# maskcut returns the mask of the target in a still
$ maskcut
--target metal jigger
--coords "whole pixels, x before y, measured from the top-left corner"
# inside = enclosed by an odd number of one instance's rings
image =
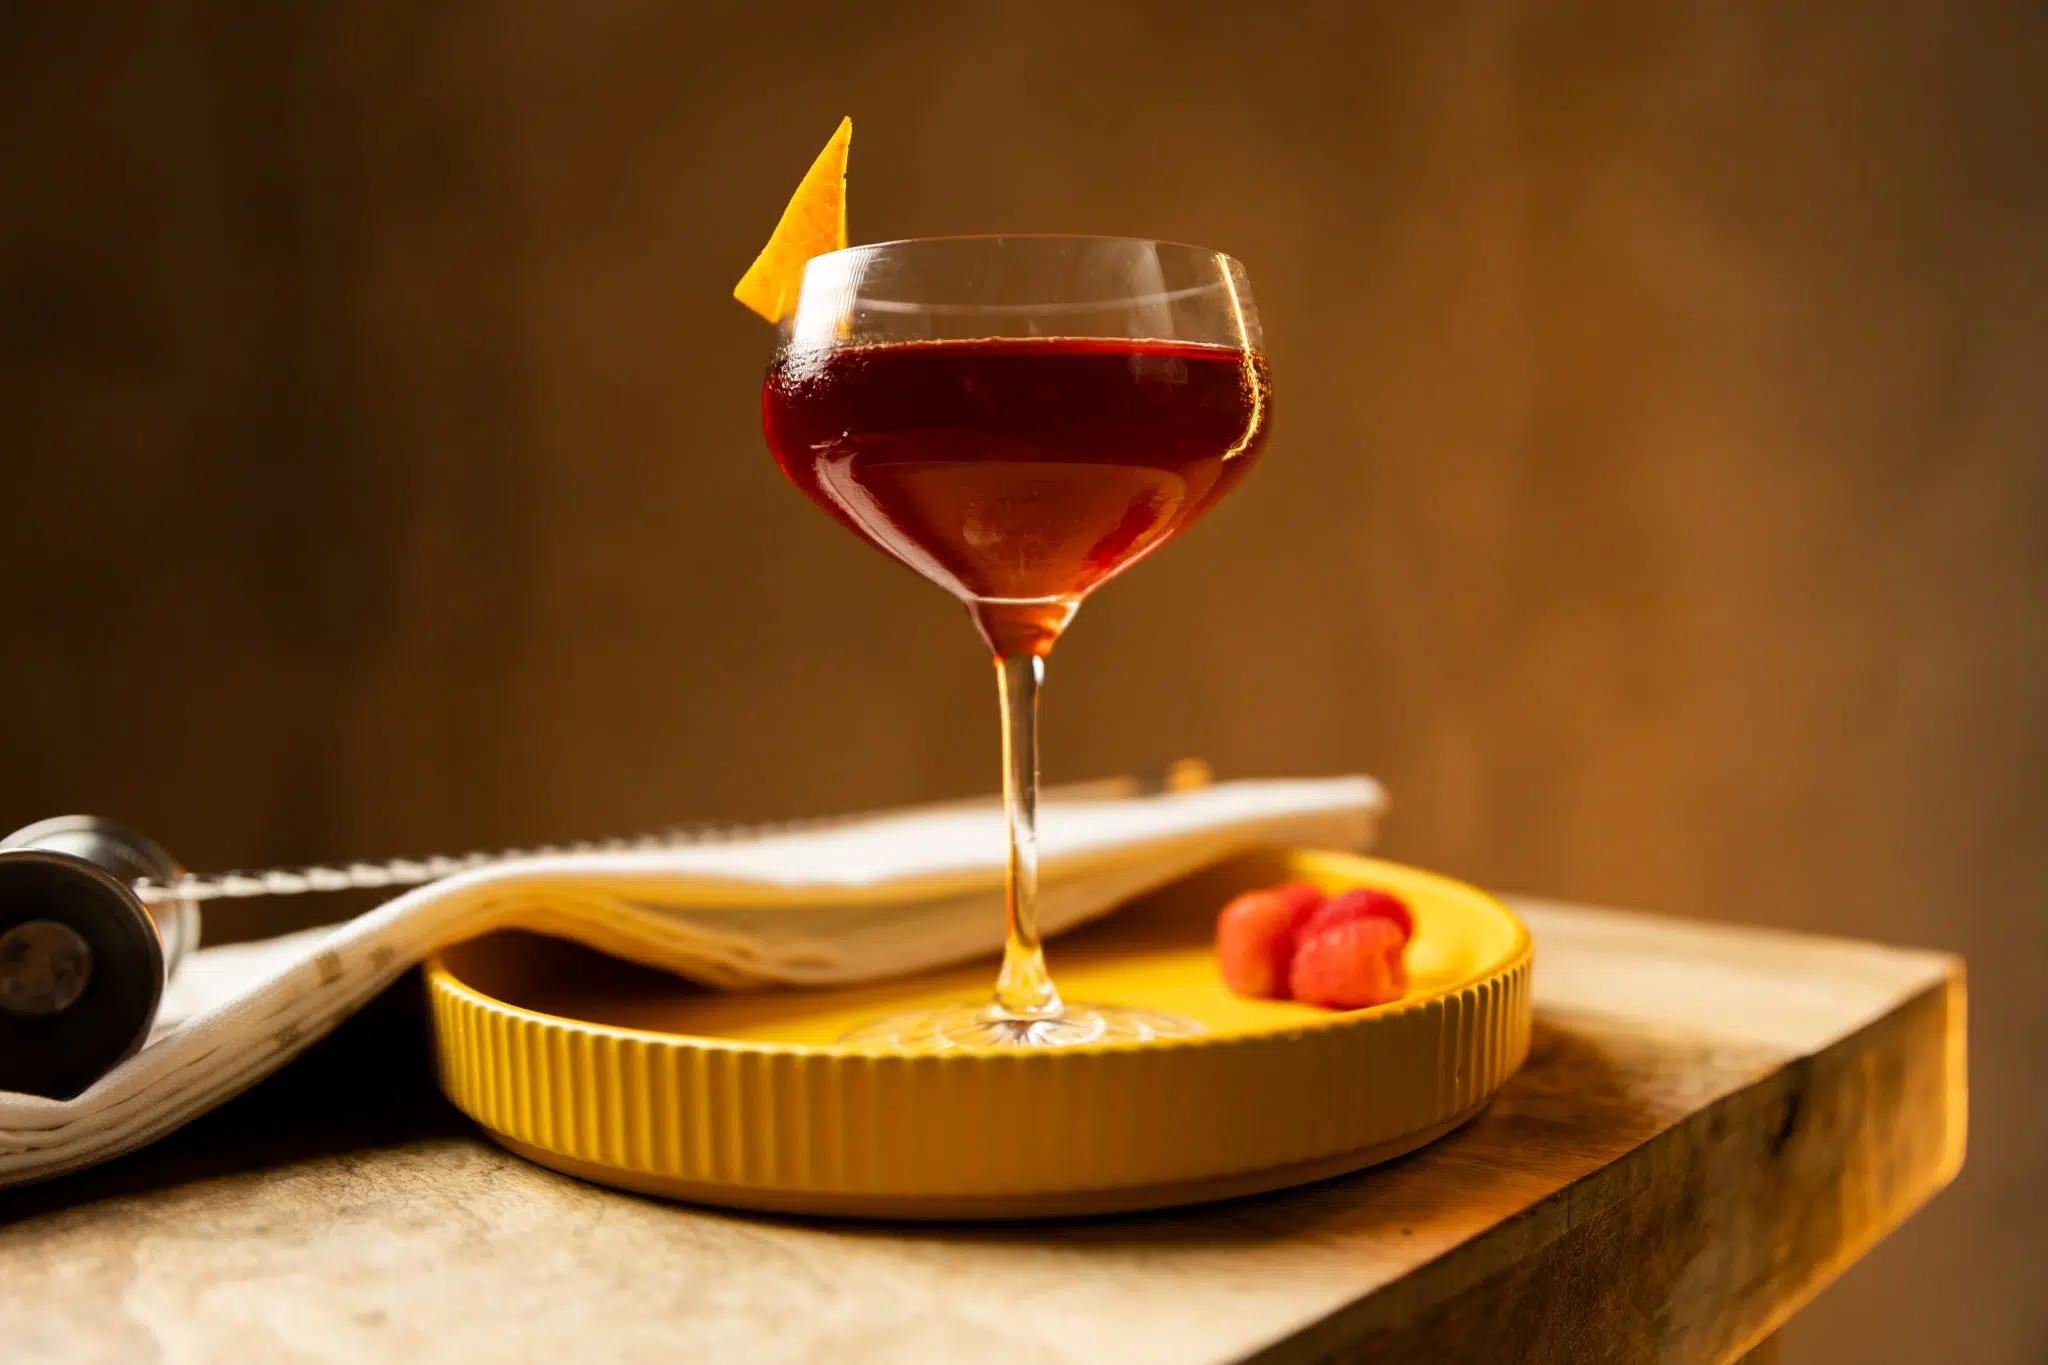
[[[164,885],[184,872],[156,843],[117,824],[91,816],[65,816],[39,822],[0,839],[0,1089],[65,1099],[79,1093],[144,1044],[150,1032],[168,976],[198,943],[200,911],[191,900],[172,900],[146,905],[132,887],[141,878]]]

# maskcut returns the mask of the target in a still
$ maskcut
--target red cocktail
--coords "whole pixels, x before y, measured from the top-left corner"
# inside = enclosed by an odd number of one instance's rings
[[[1265,361],[1254,352],[1204,343],[1088,338],[993,339],[907,342],[783,354],[770,372],[762,398],[767,441],[784,471],[807,495],[865,538],[965,601],[996,651],[1046,653],[1084,594],[1185,529],[1243,477],[1263,442],[1271,402]]]
[[[1192,247],[1111,237],[916,239],[811,257],[763,393],[764,430],[781,468],[811,499],[864,538],[964,601],[995,655],[1004,717],[1005,793],[1010,835],[1008,936],[994,1001],[881,1022],[855,1037],[899,1047],[1049,1046],[1103,1040],[1140,1040],[1200,1031],[1191,1021],[1116,1005],[1066,1006],[1047,975],[1037,929],[1036,701],[1044,660],[1086,594],[1190,525],[1243,477],[1264,443],[1271,407],[1270,384],[1244,270],[1226,256]]]

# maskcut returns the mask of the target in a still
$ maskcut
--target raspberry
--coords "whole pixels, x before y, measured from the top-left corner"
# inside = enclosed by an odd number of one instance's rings
[[[1217,954],[1224,981],[1234,992],[1248,997],[1285,999],[1288,993],[1289,966],[1295,952],[1298,930],[1322,901],[1321,892],[1307,883],[1293,883],[1239,894],[1221,911],[1217,928]]]
[[[1299,928],[1298,935],[1303,941],[1326,929],[1363,918],[1376,917],[1387,920],[1397,926],[1404,946],[1414,935],[1414,919],[1410,908],[1400,899],[1387,892],[1373,888],[1357,887],[1330,896]]]
[[[1369,915],[1333,925],[1302,939],[1289,970],[1288,985],[1294,1000],[1335,1008],[1356,1009],[1400,999],[1406,985],[1401,929],[1393,920],[1379,915]]]

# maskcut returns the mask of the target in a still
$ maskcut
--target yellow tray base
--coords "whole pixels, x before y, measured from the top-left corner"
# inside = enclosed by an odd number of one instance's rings
[[[1528,1053],[1531,949],[1526,931],[1499,903],[1468,886],[1397,864],[1333,853],[1275,850],[1233,859],[1145,898],[1050,945],[1051,963],[1068,999],[1144,1006],[1193,1018],[1210,1031],[1197,1039],[1038,1051],[897,1053],[837,1045],[848,1028],[883,1014],[983,998],[994,971],[987,961],[903,980],[839,989],[715,993],[558,939],[503,932],[449,947],[427,965],[441,1078],[448,1095],[511,1150],[575,1176],[646,1193],[741,1208],[830,1216],[954,1220],[1038,1218],[1136,1210],[1233,1197],[1339,1175],[1411,1151],[1470,1118]],[[1211,944],[1216,911],[1235,891],[1292,878],[1386,888],[1408,899],[1418,916],[1406,999],[1349,1014],[1233,996],[1218,978]]]

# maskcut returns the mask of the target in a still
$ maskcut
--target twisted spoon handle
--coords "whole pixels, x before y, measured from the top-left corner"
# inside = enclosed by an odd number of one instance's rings
[[[422,885],[461,872],[515,860],[552,856],[661,851],[841,827],[916,810],[968,809],[997,804],[990,797],[940,805],[748,825],[693,825],[628,837],[419,858],[184,875],[165,883],[142,878],[133,884],[137,896],[146,904],[296,895],[357,889],[389,889]],[[1183,759],[1146,778],[1119,777],[1046,789],[1047,800],[1109,799],[1165,791],[1185,791],[1208,785],[1211,773],[1201,760]]]

